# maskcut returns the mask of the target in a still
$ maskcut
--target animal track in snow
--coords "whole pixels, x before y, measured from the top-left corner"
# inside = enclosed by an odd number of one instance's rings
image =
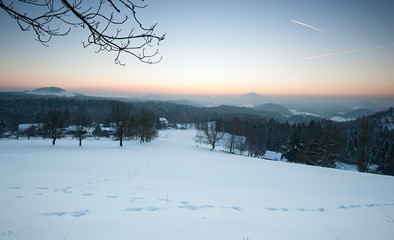
[[[14,231],[10,230],[2,233],[3,236],[12,237],[13,234],[14,236]]]
[[[201,205],[199,206],[190,204],[188,201],[181,201],[180,204],[182,204],[178,206],[178,208],[189,209],[195,211],[195,210],[199,210],[209,208],[213,208],[213,206],[211,205]]]
[[[278,208],[268,207],[270,208],[265,208],[265,210],[272,211],[281,211],[286,212],[290,210],[287,208]]]
[[[89,210],[87,209],[85,210],[76,211],[70,212],[51,212],[45,213],[42,215],[49,216],[54,216],[58,217],[67,216],[77,217],[81,217],[89,213]]]
[[[323,208],[310,209],[300,208],[298,209],[297,210],[297,211],[304,212],[327,212],[327,209]]]
[[[322,208],[311,209],[307,208],[299,208],[295,210],[301,212],[326,212],[327,210],[328,209]],[[292,211],[288,208],[278,208],[272,207],[268,207],[263,209],[273,212],[287,212]]]
[[[360,205],[341,205],[337,207],[340,209],[346,209],[359,208],[363,206]]]
[[[367,207],[370,208],[381,207],[385,207],[394,206],[394,203],[382,203],[384,204],[376,203],[367,203],[369,204],[361,205],[358,204],[354,205],[341,205],[336,208],[341,209],[347,209],[345,210],[351,209]]]
[[[238,211],[242,211],[242,208],[238,206],[231,206],[227,207],[221,207],[224,209],[229,209]]]
[[[179,208],[193,210],[193,211],[205,209],[219,208],[224,209],[234,210],[238,211],[242,211],[242,208],[238,206],[230,206],[216,207],[212,205],[207,204],[199,205],[195,205],[191,204],[187,201],[181,201],[180,203],[181,205],[176,206]]]
[[[120,196],[114,195],[109,195],[105,197],[113,199],[115,199],[119,197]]]
[[[133,207],[131,208],[126,208],[125,211],[132,212],[148,211],[152,212],[157,211],[161,208],[155,207]]]

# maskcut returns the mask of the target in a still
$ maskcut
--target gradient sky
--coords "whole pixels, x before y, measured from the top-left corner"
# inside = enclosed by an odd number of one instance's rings
[[[270,0],[219,1],[149,0],[147,8],[140,12],[142,20],[148,25],[158,22],[157,33],[167,33],[166,40],[161,43],[160,50],[163,60],[158,65],[146,65],[124,54],[122,59],[126,64],[125,68],[114,63],[115,54],[107,53],[96,54],[94,47],[84,49],[81,43],[87,36],[82,30],[73,30],[69,36],[54,39],[49,43],[50,47],[45,47],[36,41],[33,32],[22,32],[14,21],[0,8],[0,55],[0,89],[6,90],[17,89],[26,90],[47,86],[56,86],[81,93],[114,96],[125,96],[148,93],[161,94],[167,93],[182,94],[206,94],[213,95],[255,92],[267,95],[333,95],[394,96],[394,0],[332,0],[328,1],[310,0]]]

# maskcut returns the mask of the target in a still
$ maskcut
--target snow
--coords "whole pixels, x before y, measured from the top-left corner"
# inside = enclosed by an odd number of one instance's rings
[[[192,130],[166,130],[160,132],[158,139],[150,143],[140,144],[136,141],[126,141],[122,149],[117,141],[86,139],[79,148],[77,140],[63,139],[52,146],[50,140],[34,139],[0,140],[0,239],[138,239],[159,240],[210,239],[248,240],[261,239],[381,239],[391,239],[394,234],[394,177],[256,159],[210,150],[210,146],[196,145],[193,140],[196,132]]]
[[[322,116],[317,114],[306,112],[302,112],[295,110],[288,110],[294,115],[298,115],[311,116],[318,117],[322,117]]]
[[[355,120],[357,118],[345,118],[342,116],[333,116],[335,117],[331,117],[330,120],[338,122],[346,122]]]

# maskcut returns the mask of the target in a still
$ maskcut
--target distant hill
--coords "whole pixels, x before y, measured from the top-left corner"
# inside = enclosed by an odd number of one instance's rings
[[[263,104],[268,102],[268,99],[265,97],[256,93],[252,92],[227,100],[226,105],[230,105],[244,107],[254,107],[259,106]]]
[[[157,95],[152,94],[148,94],[140,97],[132,98],[132,100],[141,101],[168,101],[169,99],[169,98]]]
[[[293,113],[286,108],[280,105],[272,103],[267,103],[254,108],[256,110],[268,111],[278,113],[284,116],[285,117],[289,117],[293,115]]]
[[[326,119],[321,117],[310,115],[294,115],[292,116],[291,116],[287,119],[288,123],[293,124],[298,124],[302,123],[309,124],[312,120],[316,122],[320,122],[325,120]]]
[[[41,88],[38,88],[31,91],[32,92],[43,93],[41,92],[50,93],[57,93],[66,92],[66,90],[62,88],[56,87],[45,87]]]
[[[345,113],[343,116],[343,118],[349,118],[354,119],[370,115],[374,114],[374,112],[370,110],[366,109],[359,109],[349,112]]]
[[[286,117],[285,117],[281,114],[276,112],[261,110],[256,110],[252,108],[242,107],[233,106],[225,105],[220,105],[222,106],[214,107],[210,107],[206,108],[208,112],[212,113],[225,114],[242,114],[253,115],[263,117],[267,119],[274,119],[282,122],[286,121]]]
[[[56,87],[44,87],[42,88],[38,88],[30,91],[26,91],[25,93],[30,94],[40,95],[47,96],[69,97],[84,96],[81,94],[70,92],[62,88]]]
[[[392,107],[387,110],[378,112],[371,115],[364,117],[367,118],[374,125],[379,127],[380,128],[386,128],[393,132],[394,128],[394,108]],[[360,118],[355,121],[359,121],[363,119],[364,118]]]

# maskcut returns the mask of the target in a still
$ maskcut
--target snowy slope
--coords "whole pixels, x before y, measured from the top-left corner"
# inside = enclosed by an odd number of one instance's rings
[[[255,239],[391,239],[394,235],[394,177],[366,174],[334,169],[329,169],[249,158],[212,151],[208,147],[197,145],[192,141],[196,131],[167,130],[160,133],[160,137],[152,143],[140,144],[133,141],[125,142],[123,148],[118,147],[118,142],[106,140],[85,140],[80,148],[76,140],[66,139],[58,141],[56,146],[51,146],[50,140],[0,140],[0,239],[147,239],[151,240],[220,239],[232,240]]]

